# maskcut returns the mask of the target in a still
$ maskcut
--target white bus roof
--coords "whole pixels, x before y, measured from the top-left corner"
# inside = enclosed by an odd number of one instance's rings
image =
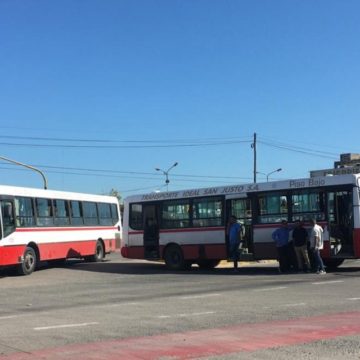
[[[69,192],[52,190],[32,188],[20,187],[12,186],[0,185],[0,195],[17,196],[31,197],[48,198],[56,199],[73,200],[91,201],[102,202],[110,202],[117,203],[117,198],[113,196],[100,195],[96,195],[83,193]]]
[[[176,199],[213,195],[231,195],[244,196],[250,192],[272,191],[288,189],[316,188],[317,187],[342,185],[351,184],[360,186],[360,174],[347,174],[349,175],[327,176],[317,177],[311,178],[293,179],[278,181],[274,181],[262,183],[253,183],[214,187],[189,189],[185,190],[165,192],[155,192],[144,194],[130,196],[124,199],[125,202],[135,202],[154,201]]]

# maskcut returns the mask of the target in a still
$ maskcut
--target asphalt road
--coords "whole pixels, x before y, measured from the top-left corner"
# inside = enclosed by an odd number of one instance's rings
[[[103,263],[85,263],[71,260],[65,267],[53,268],[45,267],[29,276],[19,277],[5,271],[0,279],[0,359],[133,359],[289,359],[360,359],[360,261],[348,261],[336,271],[325,275],[309,274],[278,274],[276,264],[270,263],[242,264],[239,273],[234,273],[229,264],[211,271],[204,271],[194,268],[190,271],[178,272],[168,272],[162,264],[122,259],[118,253],[110,255]]]

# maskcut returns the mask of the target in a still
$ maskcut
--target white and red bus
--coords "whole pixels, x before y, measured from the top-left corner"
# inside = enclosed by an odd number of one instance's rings
[[[0,267],[16,265],[20,274],[28,275],[34,271],[41,261],[61,262],[68,258],[84,258],[91,261],[100,261],[109,253],[120,246],[121,221],[118,201],[116,197],[19,187],[7,186],[0,186]]]
[[[230,215],[235,215],[245,227],[245,253],[242,258],[257,260],[277,258],[277,253],[271,234],[283,220],[287,220],[291,226],[296,220],[304,220],[306,228],[310,226],[309,220],[314,217],[324,230],[324,248],[321,255],[328,266],[338,266],[346,259],[360,258],[360,202],[359,197],[360,175],[339,175],[250,184],[195,189],[180,191],[145,194],[126,198],[124,202],[123,233],[121,255],[128,258],[164,260],[169,269],[184,269],[195,263],[204,268],[213,268],[222,260],[228,258],[227,250],[226,225]]]

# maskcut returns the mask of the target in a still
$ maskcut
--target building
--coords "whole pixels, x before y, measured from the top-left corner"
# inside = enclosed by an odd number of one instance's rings
[[[360,173],[360,154],[347,153],[340,155],[340,161],[334,161],[334,168],[330,169],[327,169],[310,171],[310,177],[314,177],[332,175],[338,175],[351,174]]]

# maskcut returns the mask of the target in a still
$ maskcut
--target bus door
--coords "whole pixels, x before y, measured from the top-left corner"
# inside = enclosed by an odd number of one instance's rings
[[[246,253],[253,254],[253,236],[252,219],[252,215],[251,198],[240,198],[238,199],[233,199],[227,200],[226,207],[227,211],[226,211],[228,218],[226,219],[228,223],[230,215],[234,215],[242,225],[242,258]]]
[[[157,205],[153,204],[143,204],[143,218],[144,230],[143,234],[144,256],[145,259],[160,259],[159,238],[159,228],[158,213],[158,209]]]
[[[329,225],[330,247],[330,253],[332,257],[346,257],[354,255],[353,238],[353,211],[352,190],[348,190],[344,191],[328,192],[328,207]]]
[[[1,217],[1,223],[0,238],[6,237],[15,231],[15,217],[14,210],[13,201],[9,199],[1,199],[0,201]]]

